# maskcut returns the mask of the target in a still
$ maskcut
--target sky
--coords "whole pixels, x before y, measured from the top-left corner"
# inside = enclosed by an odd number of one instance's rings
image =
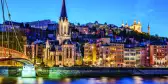
[[[99,23],[103,23],[107,22],[109,24],[114,24],[118,26],[121,26],[123,20],[124,23],[128,22],[129,25],[132,25],[134,20],[140,21],[142,25],[142,30],[147,33],[147,27],[149,23],[151,27],[151,34],[155,35],[156,33],[160,36],[168,37],[168,7],[167,9],[168,0],[66,0],[67,11],[69,22],[85,24],[85,23],[98,21]],[[12,18],[13,21],[22,22],[28,22],[47,19],[58,22],[60,14],[62,2],[62,0],[7,0],[7,1]],[[2,18],[0,18],[0,22],[2,23]]]

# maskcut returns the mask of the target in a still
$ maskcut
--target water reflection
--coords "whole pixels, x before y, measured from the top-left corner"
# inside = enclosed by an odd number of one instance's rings
[[[134,76],[133,79],[134,79],[134,83],[137,84],[143,84],[143,78],[139,76]]]
[[[25,78],[19,77],[15,78],[11,78],[1,77],[0,75],[0,84],[168,84],[168,77],[151,77],[153,78],[147,77],[149,78],[145,77],[136,76],[130,77],[108,77],[92,78],[81,78],[75,79],[67,78],[60,80],[55,80],[45,79],[40,77],[36,78]]]
[[[38,79],[37,77],[37,84],[43,84],[44,81],[43,78],[39,77]]]

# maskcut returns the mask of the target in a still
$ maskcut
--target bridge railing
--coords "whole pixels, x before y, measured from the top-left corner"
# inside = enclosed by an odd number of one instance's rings
[[[20,58],[29,59],[28,56],[27,56],[23,53],[12,49],[1,47],[0,48],[0,54],[1,56],[0,57],[3,58],[8,58],[11,54],[12,58]],[[10,53],[10,54],[9,55],[9,53]]]

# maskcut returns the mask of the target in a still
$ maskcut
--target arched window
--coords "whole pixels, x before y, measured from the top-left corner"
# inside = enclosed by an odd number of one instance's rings
[[[67,47],[66,51],[66,55],[68,59],[68,52],[69,52]]]
[[[70,49],[70,58],[72,58],[72,49]]]
[[[59,61],[62,61],[62,57],[63,56],[59,55]]]

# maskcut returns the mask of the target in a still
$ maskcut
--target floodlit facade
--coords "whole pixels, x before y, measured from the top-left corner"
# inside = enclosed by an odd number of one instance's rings
[[[163,43],[157,44],[159,43],[154,43],[150,45],[150,65],[154,67],[166,67],[167,66],[167,62],[168,58],[167,60],[168,55],[168,51],[166,50],[168,50],[168,46],[167,43]]]
[[[24,45],[24,54],[28,56],[29,56],[29,59],[30,57],[33,63],[38,65],[42,63],[43,61],[43,48],[44,50],[43,44],[39,43],[34,43],[36,42],[32,43],[31,45]]]
[[[136,65],[136,49],[134,48],[128,48],[128,47],[124,49],[124,67],[135,67]]]
[[[131,26],[129,27],[135,31],[137,31],[141,33],[142,31],[142,26],[139,20],[138,23],[135,21],[134,20],[134,24]]]
[[[124,44],[120,43],[112,43],[110,44],[111,46],[113,51],[111,55],[113,56],[111,57],[115,59],[114,60],[112,64],[114,64],[114,67],[123,67],[124,63]]]
[[[134,20],[134,22],[130,27],[127,22],[126,24],[122,23],[122,27],[129,28],[140,33],[142,33],[142,26],[140,21],[138,21],[138,24],[136,20]]]
[[[62,44],[62,50],[63,62],[64,66],[66,66],[71,67],[75,65],[75,62],[76,58],[75,60],[76,56],[76,49],[75,45],[74,45],[70,43],[65,42],[63,46]],[[69,40],[69,42],[70,42],[70,41]]]
[[[99,46],[99,51],[98,55],[99,59],[98,58],[99,62],[97,62],[101,64],[98,66],[106,67],[110,67],[111,56],[110,55],[110,45],[108,44],[103,44],[100,48]]]
[[[97,57],[97,49],[96,44],[93,44],[85,43],[84,48],[84,55],[83,62],[84,60],[84,65],[92,65],[90,66],[94,65],[95,66],[96,65]]]
[[[137,67],[142,67],[149,66],[149,56],[148,47],[140,47],[140,58],[138,58]]]
[[[65,0],[63,0],[62,9],[61,11],[61,15],[59,21],[59,27],[57,31],[57,39],[59,42],[59,44],[63,43],[63,41],[67,39],[71,39],[71,32],[70,31],[68,19],[66,9],[66,5]]]
[[[51,67],[53,66],[57,66],[62,67],[64,66],[69,67],[75,66],[76,62],[78,62],[78,65],[82,65],[81,64],[81,56],[77,55],[79,56],[77,57],[76,49],[76,45],[71,40],[71,31],[69,27],[69,24],[66,11],[66,7],[65,0],[63,0],[62,8],[61,13],[61,15],[59,21],[59,28],[58,26],[57,34],[56,39],[57,37],[58,42],[56,42],[52,43],[47,40],[46,42],[46,46],[44,50],[44,56],[45,54],[43,61],[44,59],[44,64]],[[79,63],[80,61],[80,64]]]

